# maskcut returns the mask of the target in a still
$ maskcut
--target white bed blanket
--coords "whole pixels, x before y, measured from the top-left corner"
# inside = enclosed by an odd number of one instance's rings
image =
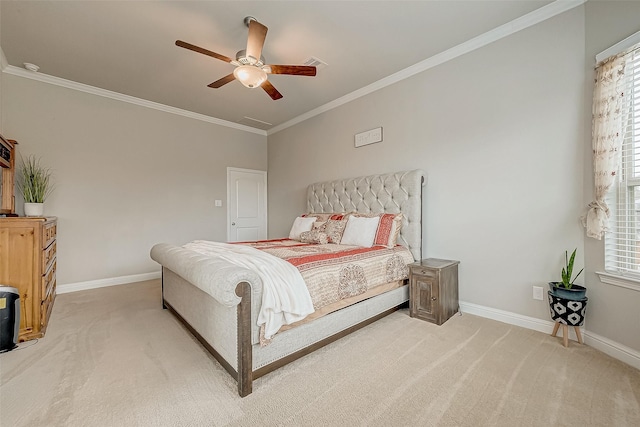
[[[288,262],[265,252],[248,246],[208,241],[197,240],[184,245],[184,248],[209,256],[217,257],[234,264],[255,271],[263,281],[263,289],[261,306],[258,318],[258,326],[265,325],[264,335],[266,339],[271,339],[284,324],[290,324],[300,320],[314,312],[312,300],[306,285],[298,269]]]

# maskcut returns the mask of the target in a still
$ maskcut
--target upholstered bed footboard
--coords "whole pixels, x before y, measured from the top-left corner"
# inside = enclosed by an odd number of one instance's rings
[[[169,270],[212,298],[222,307],[230,308],[235,315],[236,308],[242,300],[236,291],[239,283],[249,283],[251,288],[252,300],[260,302],[262,298],[262,282],[258,274],[251,270],[237,266],[221,259],[204,256],[196,252],[172,245],[162,243],[154,246],[151,250],[151,258],[163,266],[164,270]],[[257,321],[260,305],[254,303],[251,309],[252,318],[256,320],[252,325],[252,344],[259,343],[259,329],[257,325]],[[179,292],[169,294],[163,289],[163,300],[176,308],[174,305],[179,305],[182,297]]]
[[[249,293],[248,298],[241,298],[241,304],[231,306],[222,304],[217,299],[166,267],[163,267],[163,304],[172,311],[220,363],[238,382],[238,391],[241,396],[245,396],[252,392],[252,381],[294,360],[339,338],[365,326],[395,310],[410,298],[407,285],[376,296],[339,310],[308,323],[277,334],[267,346],[261,347],[257,335],[252,332],[250,337],[245,333],[257,324],[257,314],[253,314],[254,308],[259,305],[260,299],[246,282],[239,282],[236,287],[239,294]]]

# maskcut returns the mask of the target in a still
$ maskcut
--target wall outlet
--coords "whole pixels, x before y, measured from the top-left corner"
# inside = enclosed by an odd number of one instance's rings
[[[543,300],[543,287],[537,286],[533,286],[533,299],[538,300]]]
[[[222,207],[222,200],[215,200],[215,207]]]

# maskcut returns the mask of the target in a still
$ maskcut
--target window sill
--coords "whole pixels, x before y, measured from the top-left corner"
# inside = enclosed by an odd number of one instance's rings
[[[632,277],[618,275],[606,272],[595,272],[599,277],[601,282],[604,283],[629,289],[640,292],[640,280]]]

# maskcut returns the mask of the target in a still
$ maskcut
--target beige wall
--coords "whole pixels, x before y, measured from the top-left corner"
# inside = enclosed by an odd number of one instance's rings
[[[604,242],[591,238],[585,238],[585,251],[586,277],[590,299],[588,311],[587,326],[589,330],[614,341],[624,344],[640,352],[640,292],[601,283],[595,271],[604,271]],[[599,53],[634,33],[640,31],[640,2],[590,1],[586,3],[586,39],[585,72],[589,83],[593,82],[594,75],[595,55]],[[594,193],[591,140],[585,137],[584,160],[585,199],[587,203],[593,199]],[[591,127],[591,102],[593,94],[593,84],[587,84],[585,90],[585,134],[590,137]]]
[[[594,55],[639,29],[640,2],[589,1],[585,5],[471,53],[270,136],[268,149],[270,237],[285,236],[295,215],[304,210],[305,186],[314,181],[420,167],[429,174],[424,203],[424,242],[427,256],[460,258],[461,300],[547,320],[547,303],[531,299],[531,288],[558,278],[563,250],[577,247],[583,253],[590,299],[587,329],[640,352],[638,292],[601,284],[593,272],[603,270],[603,244],[586,238],[577,220],[593,193],[589,132]],[[180,243],[197,238],[225,240],[226,207],[214,209],[213,199],[226,200],[226,166],[267,169],[267,149],[264,137],[4,74],[0,74],[0,128],[5,135],[19,140],[22,154],[38,154],[55,172],[57,187],[45,210],[60,218],[58,283],[62,284],[156,271],[158,266],[147,258],[149,247],[159,241]],[[353,134],[379,126],[384,127],[384,143],[354,149]]]
[[[305,187],[314,181],[421,167],[428,175],[424,204],[424,242],[427,256],[460,259],[460,298],[464,301],[549,321],[548,302],[532,300],[532,286],[547,286],[547,281],[559,279],[564,249],[583,248],[583,232],[578,220],[583,206],[584,129],[584,10],[582,6],[516,34],[289,128],[268,137],[270,237],[282,236],[287,233],[294,217],[305,209]],[[355,149],[353,146],[354,133],[383,126],[384,142]]]
[[[19,141],[19,152],[24,155],[35,154],[54,171],[56,189],[45,205],[45,214],[59,216],[58,257],[58,285],[157,271],[160,267],[149,258],[149,249],[157,242],[183,243],[195,239],[226,240],[226,170],[227,166],[263,170],[267,168],[266,137],[31,80],[2,73],[3,133]],[[223,199],[224,207],[214,208],[214,199]],[[22,212],[22,202],[17,208]]]

